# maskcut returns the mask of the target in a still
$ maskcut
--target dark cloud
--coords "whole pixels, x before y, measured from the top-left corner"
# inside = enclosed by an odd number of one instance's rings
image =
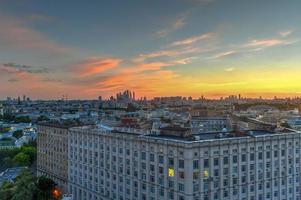
[[[41,81],[45,82],[62,82],[62,80],[53,78],[46,78]]]
[[[3,67],[7,69],[5,70],[8,72],[25,72],[33,74],[47,73],[50,71],[46,68],[42,67],[36,67],[28,65],[23,65],[12,63],[7,63],[3,64]],[[11,69],[15,71],[8,70]]]
[[[19,80],[15,78],[11,78],[7,80],[9,81],[7,82],[13,82],[11,83],[15,82],[18,82]]]

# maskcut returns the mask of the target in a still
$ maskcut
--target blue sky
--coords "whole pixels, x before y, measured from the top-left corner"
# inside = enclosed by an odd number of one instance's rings
[[[253,1],[221,0],[151,0],[107,1],[97,0],[85,1],[3,0],[0,4],[0,98],[25,94],[38,98],[58,98],[67,93],[72,98],[95,98],[99,95],[109,96],[118,91],[129,89],[135,90],[139,96],[149,97],[175,95],[217,97],[235,93],[239,93],[249,96],[297,96],[301,91],[301,86],[295,73],[301,72],[300,43],[301,2],[296,0],[281,1],[277,0]]]

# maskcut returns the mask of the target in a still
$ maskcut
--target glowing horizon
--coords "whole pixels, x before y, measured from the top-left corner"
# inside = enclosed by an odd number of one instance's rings
[[[286,2],[276,0],[271,3],[257,0],[246,2],[235,0],[228,2],[217,0],[167,0],[163,2],[159,0],[124,3],[113,0],[109,2],[93,1],[88,4],[83,2],[63,2],[50,4],[46,1],[29,0],[24,2],[14,0],[0,3],[0,99],[4,99],[8,96],[16,97],[24,94],[35,99],[57,99],[67,94],[70,99],[95,99],[99,96],[106,98],[127,89],[135,91],[138,97],[176,96],[217,98],[240,94],[246,97],[257,98],[292,97],[301,96],[301,83],[300,79],[301,69],[301,29],[300,25],[301,13],[299,9],[301,2],[297,0]],[[163,8],[169,7],[169,13]]]

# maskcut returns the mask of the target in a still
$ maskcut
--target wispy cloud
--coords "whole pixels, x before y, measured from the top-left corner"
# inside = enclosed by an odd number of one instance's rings
[[[247,42],[239,44],[229,45],[220,46],[219,49],[226,49],[224,52],[216,53],[208,57],[208,59],[219,59],[230,56],[235,55],[237,55],[248,54],[265,50],[269,48],[271,48],[280,46],[284,46],[294,44],[299,42],[301,40],[290,38],[292,37],[287,37],[293,32],[291,31],[287,31],[285,32],[279,33],[279,37],[260,39],[256,39],[248,40]]]
[[[185,26],[186,22],[187,15],[185,14],[186,15],[182,15],[175,20],[169,25],[165,28],[161,30],[160,29],[157,33],[158,36],[163,37],[164,37],[173,32],[179,29],[180,29]]]
[[[13,63],[5,63],[1,65],[0,66],[0,71],[8,73],[21,73],[23,72],[33,74],[43,73],[47,73],[50,71],[46,68],[42,67],[37,67],[26,65],[17,64]]]
[[[225,52],[219,53],[211,57],[208,58],[210,59],[217,59],[233,55],[237,53],[236,51],[232,50],[231,51],[227,51]]]
[[[279,45],[288,43],[287,42],[287,41],[279,39],[264,39],[260,40],[252,40],[245,44],[245,47],[269,47]]]
[[[121,59],[109,58],[90,58],[80,63],[76,68],[78,69],[74,70],[81,76],[85,76],[98,75],[112,69],[117,67],[122,61]]]
[[[29,81],[34,82],[39,80],[40,78],[40,74],[29,72],[28,69],[25,69],[12,67],[9,65],[0,65],[0,73],[1,79],[3,78],[4,80],[6,77],[9,82]]]
[[[57,42],[49,38],[44,34],[38,31],[33,29],[27,24],[29,19],[19,19],[11,17],[9,18],[0,16],[0,45],[4,47],[9,48],[25,49],[31,51],[40,51],[55,54],[62,54],[70,51],[70,49],[63,46]],[[38,16],[33,17],[36,19]]]
[[[149,53],[143,54],[141,54],[137,57],[132,60],[135,62],[142,62],[146,60],[147,59],[155,58],[166,57],[170,57],[174,56],[179,55],[180,52],[176,50],[172,50],[168,49],[166,50],[162,50]]]
[[[293,30],[285,30],[287,31],[283,31],[279,32],[279,35],[283,37],[286,37],[292,34],[293,32]]]
[[[189,45],[193,44],[202,40],[206,40],[211,38],[212,37],[212,33],[207,33],[205,34],[204,34],[197,36],[192,37],[181,40],[176,41],[171,44],[171,46],[178,46],[185,45]]]
[[[232,72],[236,70],[236,68],[232,67],[228,67],[230,68],[226,68],[225,71],[228,72]]]
[[[173,61],[173,64],[177,64],[184,65],[191,63],[193,59],[196,59],[196,57],[186,57],[188,58],[184,58],[177,60]]]

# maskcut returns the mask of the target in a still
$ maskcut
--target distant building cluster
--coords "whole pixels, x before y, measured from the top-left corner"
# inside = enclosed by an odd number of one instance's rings
[[[220,199],[249,200],[282,199],[295,200],[300,199],[300,186],[301,98],[252,99],[234,95],[219,99],[194,98],[178,96],[174,97],[137,98],[135,92],[127,90],[105,100],[101,96],[96,100],[73,100],[39,101],[11,99],[0,103],[0,114],[5,117],[0,123],[4,127],[0,137],[0,146],[16,148],[28,142],[25,138],[37,139],[38,152],[37,157],[37,174],[52,178],[65,195],[63,199],[86,200],[109,200],[113,199],[126,200],[216,200]],[[12,135],[15,130],[23,130],[23,136],[15,140]],[[30,120],[30,123],[15,122],[21,119]],[[1,137],[13,139],[1,141]]]
[[[106,200],[113,199],[136,200],[155,200],[159,199],[200,200],[223,199],[246,200],[285,199],[300,199],[300,158],[301,136],[297,127],[300,119],[299,103],[296,99],[288,100],[284,103],[272,100],[246,100],[239,96],[240,103],[224,100],[207,100],[203,98],[196,100],[180,97],[164,97],[146,101],[137,101],[131,92],[127,91],[117,95],[116,99],[98,101],[100,106],[98,110],[94,110],[95,106],[81,106],[81,110],[75,113],[95,111],[98,115],[91,125],[79,115],[64,114],[60,119],[38,124],[38,158],[37,169],[39,175],[46,175],[56,181],[64,193],[77,200]],[[116,102],[115,106],[103,108],[104,102]],[[118,106],[117,102],[124,102],[122,106]]]

